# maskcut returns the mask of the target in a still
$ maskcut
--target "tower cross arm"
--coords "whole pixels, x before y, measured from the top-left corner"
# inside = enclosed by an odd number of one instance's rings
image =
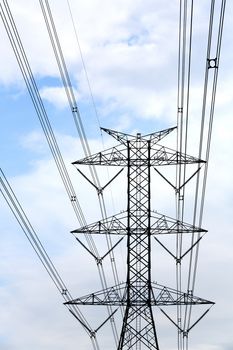
[[[150,231],[151,235],[171,234],[184,233],[192,233],[196,232],[199,233],[203,232],[204,233],[208,231],[204,229],[178,220],[157,212],[151,211],[151,229]],[[127,235],[127,211],[123,211],[118,214],[109,217],[95,222],[81,227],[72,231],[71,233],[79,233],[102,234]],[[139,232],[137,227],[135,231],[132,227],[130,230],[130,234],[133,235]],[[147,229],[143,228],[140,234],[148,234]]]
[[[73,305],[114,305],[125,305],[126,301],[127,301],[126,292],[126,283],[119,283],[121,284],[111,287],[107,288],[103,290],[92,293],[69,301],[63,304],[68,305],[66,304]]]
[[[164,234],[168,234],[187,233],[192,233],[196,232],[198,233],[203,232],[203,233],[208,231],[204,229],[185,222],[173,218],[157,212],[152,211],[151,216],[151,234],[154,235]]]
[[[139,138],[143,140],[150,140],[152,144],[154,144],[161,140],[161,139],[165,137],[170,133],[178,127],[172,127],[167,129],[166,129],[149,134],[143,135],[142,135],[139,133],[135,135],[124,133],[110,129],[105,128],[101,128],[101,130],[102,130],[108,134],[113,137],[118,141],[126,146],[128,141],[133,141]]]
[[[121,283],[115,286],[110,287],[103,290],[92,293],[69,301],[64,304],[81,305],[103,305],[126,306],[129,302],[133,305],[145,305],[149,302],[151,306],[161,306],[184,305],[213,305],[214,302],[195,296],[190,292],[189,293],[178,291],[174,289],[152,282],[151,285],[151,295],[150,302],[147,298],[145,292],[145,298],[133,298],[129,301],[127,297],[127,287],[126,283]]]
[[[81,164],[86,165],[95,165],[116,166],[127,166],[127,149],[126,147],[122,147],[122,145],[119,145],[97,153],[76,161],[71,164],[76,165]]]
[[[71,164],[76,165],[91,165],[114,166],[118,166],[127,167],[130,161],[131,166],[137,165],[144,166],[148,166],[148,158],[145,156],[139,159],[136,154],[129,159],[127,155],[127,149],[128,148],[121,144],[103,151],[99,152],[76,161]],[[154,145],[151,145],[151,149],[150,166],[162,166],[167,165],[186,164],[205,163],[205,161],[195,157],[179,152],[167,147],[158,144]],[[148,147],[146,142],[145,153]]]
[[[180,305],[201,305],[208,304],[212,305],[215,303],[213,302],[196,296],[195,297],[191,291],[187,292],[182,292],[172,288],[166,287],[162,285],[153,282],[151,283],[152,289],[152,303],[155,305],[159,306]]]
[[[108,234],[125,235],[127,232],[127,213],[128,212],[124,211],[118,214],[107,218],[82,227],[74,230],[70,233],[79,233],[100,234]]]
[[[190,164],[201,163],[205,163],[205,161],[190,155],[182,153],[167,147],[157,144],[151,147],[151,158],[150,162],[151,166],[175,165],[178,164]]]

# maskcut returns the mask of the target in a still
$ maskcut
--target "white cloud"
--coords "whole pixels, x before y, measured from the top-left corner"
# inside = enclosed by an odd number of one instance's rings
[[[28,149],[34,152],[43,153],[47,152],[47,147],[45,147],[44,141],[44,137],[41,133],[41,132],[36,131],[32,131],[31,133],[21,138],[21,145],[27,149]]]
[[[68,106],[68,103],[66,93],[63,87],[44,87],[40,90],[40,94],[43,99],[53,104],[56,108],[60,108],[63,109]],[[75,96],[77,102],[79,99],[79,94],[73,89],[72,89]]]
[[[92,88],[102,123],[109,120],[112,128],[129,131],[138,129],[139,123],[143,130],[147,122],[154,127],[163,122],[168,125],[176,120],[177,28],[178,5],[174,2],[158,1],[111,1],[90,0],[78,2],[70,2]],[[200,253],[197,290],[203,292],[203,297],[213,296],[217,301],[216,311],[211,311],[190,337],[190,350],[227,350],[232,342],[232,314],[230,310],[232,283],[226,271],[230,270],[232,263],[231,251],[232,241],[231,235],[232,219],[231,211],[233,199],[232,190],[232,104],[231,87],[232,75],[231,62],[232,54],[225,43],[219,72],[220,78],[216,110],[204,224],[211,232],[204,238]],[[22,234],[4,205],[1,209],[1,217],[3,247],[1,254],[1,323],[0,344],[3,349],[12,350],[72,348],[82,343],[82,349],[90,349],[90,343],[82,329],[62,306],[61,300],[40,266]],[[17,165],[18,156],[28,150],[32,153],[25,170],[21,169],[17,177],[9,177],[29,217],[62,274],[76,296],[100,289],[92,260],[68,232],[79,226],[74,216],[53,163],[42,140],[41,132],[34,128],[32,133],[22,135],[18,154],[7,151],[5,156]],[[10,4],[34,73],[39,82],[40,91],[44,100],[50,103],[49,108],[58,107],[61,113],[67,104],[64,92],[57,82],[52,87],[47,80],[59,76],[38,3],[24,0],[16,1],[11,0]],[[89,93],[72,29],[66,1],[50,1],[65,57],[77,97],[83,109],[84,128],[91,129],[94,125],[88,125],[90,107],[83,106],[82,102],[87,100]],[[207,17],[201,4],[197,4],[195,28],[194,63],[190,121],[189,153],[196,152],[198,125],[200,121],[202,88],[199,84],[203,78],[205,53],[200,50],[206,47],[202,37]],[[70,162],[82,157],[80,143],[71,135],[60,132],[57,136],[67,165],[88,221],[93,222],[99,218],[94,190],[76,171]],[[0,82],[14,95],[25,90],[18,68],[4,31],[1,24],[2,48],[0,70]],[[161,208],[170,212],[173,201],[167,206],[166,201],[172,192],[168,185],[155,178],[155,198]],[[122,176],[112,190],[106,189],[106,198],[110,202],[113,195],[115,201],[110,212],[125,208],[122,198]],[[232,21],[232,9],[229,5],[226,38],[226,43],[231,45]],[[175,349],[173,337],[167,341],[163,334],[167,328],[161,328],[159,336],[167,349]],[[102,148],[101,142],[92,137],[90,144],[93,152]],[[101,184],[105,184],[109,178],[105,170],[100,170]],[[158,273],[165,279],[165,264]],[[8,107],[14,114],[14,100]],[[113,142],[109,139],[105,145],[106,149]],[[68,124],[68,118],[64,113],[64,124]],[[161,254],[161,261],[165,262],[166,254]],[[222,340],[223,326],[227,330]],[[93,324],[99,323],[94,314]],[[14,93],[9,90],[15,84]],[[167,327],[163,319],[162,326]]]

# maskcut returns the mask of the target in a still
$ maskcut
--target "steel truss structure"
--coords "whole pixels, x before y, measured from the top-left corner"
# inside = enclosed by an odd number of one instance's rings
[[[151,243],[152,237],[156,235],[167,234],[207,232],[203,229],[177,220],[151,210],[151,170],[155,167],[159,166],[183,164],[203,163],[204,161],[160,145],[157,143],[176,128],[171,128],[143,136],[139,133],[135,136],[122,133],[107,129],[102,129],[118,141],[120,145],[77,161],[72,164],[102,165],[127,167],[127,210],[124,212],[72,231],[75,235],[81,233],[127,235],[127,275],[126,282],[70,301],[65,304],[80,305],[99,305],[124,306],[124,316],[117,350],[130,349],[136,350],[153,349],[159,350],[155,322],[152,309],[153,306],[214,304],[210,301],[196,297],[189,292],[185,293],[151,282]]]
[[[197,221],[197,207],[199,180],[197,182],[193,225],[167,216],[151,210],[151,173],[153,169],[167,181],[176,192],[178,218],[183,218],[184,186],[200,171],[202,160],[180,152],[187,149],[188,129],[189,129],[190,87],[192,67],[193,24],[194,2],[180,1],[178,72],[177,119],[178,138],[176,151],[158,144],[160,140],[169,134],[174,128],[164,130],[147,135],[130,135],[107,129],[102,129],[118,141],[120,145],[90,156],[90,150],[60,43],[49,2],[40,0],[40,5],[68,101],[86,158],[74,163],[91,165],[92,184],[100,195],[103,190],[122,170],[103,188],[99,188],[99,178],[93,166],[101,165],[127,167],[128,171],[127,210],[92,224],[87,225],[64,162],[24,48],[7,0],[2,0],[0,8],[0,15],[44,133],[65,188],[81,228],[73,231],[74,234],[84,233],[88,236],[89,242],[88,248],[76,237],[77,239],[96,260],[102,282],[105,277],[101,262],[127,235],[127,278],[125,283],[120,283],[115,279],[115,285],[108,288],[104,282],[101,290],[73,300],[65,285],[40,242],[12,190],[3,173],[0,174],[3,195],[46,270],[65,300],[69,310],[85,329],[90,337],[95,350],[100,350],[95,335],[97,329],[93,330],[78,309],[77,305],[104,305],[108,307],[109,317],[97,328],[100,329],[108,320],[112,320],[117,309],[112,312],[112,306],[122,306],[124,310],[123,323],[117,349],[131,349],[135,350],[152,349],[159,349],[154,318],[152,310],[154,306],[177,305],[177,317],[175,321],[162,311],[178,329],[178,350],[188,350],[188,343],[180,341],[188,338],[188,333],[209,310],[205,311],[190,327],[190,322],[192,305],[212,305],[213,302],[194,296],[193,291],[196,277],[197,255],[194,259],[190,258],[190,274],[193,278],[189,280],[186,293],[181,291],[181,260],[196,246],[198,253],[198,244],[206,230],[194,226]],[[210,12],[205,74],[202,101],[201,124],[199,140],[199,158],[205,157],[207,165],[204,173],[200,207],[199,226],[202,226],[202,220],[212,132],[223,28],[226,0],[221,0],[218,5],[212,0],[210,4]],[[151,277],[152,264],[151,260],[151,249],[152,237],[176,260],[177,290],[152,282]],[[185,167],[179,170],[179,179],[175,186],[158,171],[158,166],[195,164],[199,164],[198,169],[187,180]],[[91,234],[119,235],[119,239],[104,256],[100,257],[92,239]],[[177,236],[177,253],[173,254],[156,236],[173,234]],[[185,252],[181,249],[183,234],[191,234],[193,238],[197,232],[197,237]],[[181,306],[185,306],[187,312],[185,318],[186,324],[181,323]],[[103,214],[104,198],[100,198],[100,206]],[[89,87],[90,87],[83,59],[83,66]],[[216,16],[215,6],[219,12],[219,16]],[[113,263],[113,273],[117,268]],[[195,260],[193,272],[191,266]],[[205,151],[205,134],[207,137]],[[116,335],[114,327],[112,335]]]

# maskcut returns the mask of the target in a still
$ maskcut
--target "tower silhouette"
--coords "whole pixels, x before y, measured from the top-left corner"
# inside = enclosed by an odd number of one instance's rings
[[[152,306],[174,305],[213,304],[210,301],[193,296],[192,293],[185,293],[157,284],[151,280],[151,239],[153,235],[184,233],[204,232],[205,230],[158,213],[151,210],[151,172],[155,167],[168,165],[202,163],[204,161],[160,145],[157,143],[176,128],[171,128],[143,136],[139,133],[135,136],[108,129],[102,129],[116,139],[120,144],[112,148],[87,157],[72,164],[119,166],[127,168],[127,210],[118,214],[72,231],[77,234],[81,233],[102,234],[127,235],[127,273],[126,282],[70,301],[66,304],[124,306],[124,315],[117,350],[128,349],[140,350],[149,349],[159,350],[159,348]]]

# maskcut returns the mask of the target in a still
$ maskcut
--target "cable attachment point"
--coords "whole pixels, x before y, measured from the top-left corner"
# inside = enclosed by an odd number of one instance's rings
[[[97,188],[97,192],[98,196],[102,195],[103,193],[103,188],[101,187],[99,188]]]
[[[207,58],[208,68],[208,69],[217,68],[218,68],[217,59],[218,58],[211,59]]]
[[[102,257],[98,258],[96,256],[95,260],[96,258],[96,264],[98,265],[102,265],[103,258]]]
[[[76,195],[71,195],[70,200],[72,201],[70,202],[75,202],[77,198]]]
[[[74,113],[78,112],[78,107],[77,106],[73,106],[72,109],[73,114]]]
[[[188,290],[188,296],[193,296],[193,290]]]
[[[181,201],[185,200],[184,199],[184,195],[179,194],[178,200]]]
[[[93,339],[91,338],[96,338],[96,333],[97,332],[93,331],[90,333],[90,338]]]

